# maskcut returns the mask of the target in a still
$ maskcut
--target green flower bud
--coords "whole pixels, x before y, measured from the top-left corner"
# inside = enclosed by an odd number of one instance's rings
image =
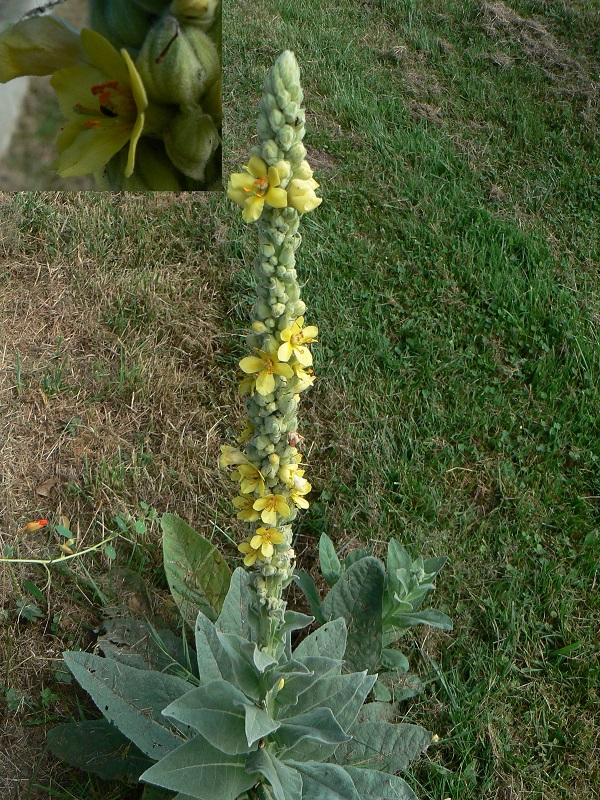
[[[137,50],[142,46],[152,22],[152,12],[138,5],[122,0],[93,0],[90,4],[90,15],[92,28],[109,40],[118,49],[125,47]]]
[[[169,6],[170,0],[132,0],[136,5],[154,14],[160,14]],[[95,0],[92,0],[93,3]]]
[[[182,20],[198,26],[206,30],[212,25],[220,8],[220,0],[172,0],[170,9],[170,13]]]
[[[101,173],[96,173],[95,177],[101,189],[112,191],[118,190],[132,192],[163,191],[180,192],[184,187],[184,176],[176,169],[167,156],[162,143],[156,140],[143,137],[137,143],[135,166],[133,172],[129,178],[124,177],[128,156],[127,147],[121,150],[110,160]]]
[[[286,304],[279,302],[272,306],[271,311],[274,317],[276,318],[281,316],[285,311],[285,305]]]
[[[204,180],[207,164],[216,152],[220,145],[220,136],[211,116],[204,113],[200,107],[187,107],[173,118],[164,133],[164,141],[167,154],[175,166],[186,175],[198,181]]]
[[[161,102],[183,105],[197,105],[205,91],[220,77],[221,69],[220,58],[217,47],[207,34],[197,27],[184,23],[180,23],[174,16],[166,15],[148,33],[135,63],[149,97]]]
[[[222,79],[220,76],[209,88],[205,94],[201,97],[201,105],[205,112],[212,116],[216,124],[220,129],[222,122]]]

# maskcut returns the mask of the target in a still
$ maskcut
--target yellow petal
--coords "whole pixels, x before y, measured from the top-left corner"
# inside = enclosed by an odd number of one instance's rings
[[[310,340],[315,340],[318,335],[318,328],[315,326],[308,326],[303,329],[302,333],[305,341]]]
[[[258,372],[263,368],[264,364],[263,360],[261,358],[254,356],[247,356],[240,361],[239,365],[244,372],[251,374]]]
[[[258,393],[264,396],[272,393],[275,388],[275,382],[274,375],[264,370],[258,374],[256,381],[256,389]]]
[[[245,222],[255,222],[260,216],[264,206],[264,199],[261,197],[255,196],[246,200],[242,216]]]
[[[264,197],[264,201],[271,206],[275,208],[285,208],[288,204],[288,195],[285,189],[270,187],[268,191]]]
[[[21,21],[9,27],[0,34],[0,84],[24,75],[49,75],[64,67],[87,63],[88,59],[82,45],[78,31],[62,19],[52,16],[36,16]]]
[[[73,140],[71,145],[61,152],[55,163],[58,173],[63,177],[70,177],[88,174],[98,171],[104,167],[108,162],[127,142],[129,138],[129,131],[119,125],[109,131],[100,131],[84,128]],[[57,146],[60,150],[62,137],[58,137]],[[70,132],[64,139],[73,137]]]
[[[297,360],[304,367],[310,367],[313,363],[313,359],[312,355],[310,351],[307,347],[303,346],[297,346],[294,350]]]
[[[278,187],[281,181],[279,173],[276,168],[272,166],[268,168],[267,177],[268,182],[270,187]]]
[[[81,41],[92,65],[96,67],[113,80],[122,81],[129,84],[129,73],[125,62],[114,46],[106,39],[98,33],[90,29],[83,29],[81,32]]]
[[[249,160],[247,168],[251,175],[255,178],[262,178],[267,177],[267,165],[259,156],[253,155]]]
[[[277,353],[279,361],[285,362],[289,361],[292,355],[294,350],[292,346],[288,341],[284,341],[280,346]],[[283,331],[282,336],[283,338]]]
[[[265,558],[269,558],[273,555],[274,549],[272,542],[264,542],[261,547],[260,551]]]

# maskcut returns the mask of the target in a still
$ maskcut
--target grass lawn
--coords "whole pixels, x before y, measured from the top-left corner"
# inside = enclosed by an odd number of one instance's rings
[[[301,417],[312,505],[296,525],[301,568],[313,566],[319,534],[325,530],[340,547],[382,546],[394,535],[414,554],[449,555],[431,603],[455,619],[451,635],[422,628],[404,648],[426,691],[402,706],[407,720],[421,723],[441,737],[408,778],[422,800],[585,800],[600,796],[599,508],[600,292],[598,77],[600,66],[600,4],[599,0],[481,2],[477,0],[305,0],[241,0],[225,10],[225,156],[230,171],[245,162],[264,74],[282,49],[294,49],[302,69],[307,109],[307,147],[325,200],[303,223],[303,244],[297,256],[309,324],[319,325],[315,388],[306,394]],[[54,525],[68,521],[81,549],[114,531],[116,558],[96,554],[71,562],[72,574],[45,573],[32,565],[5,566],[1,578],[0,785],[9,800],[44,798],[136,798],[139,794],[75,774],[42,754],[45,727],[92,708],[59,668],[61,650],[91,646],[103,608],[173,616],[161,564],[158,527],[151,510],[178,512],[237,562],[228,538],[244,530],[230,516],[231,487],[216,465],[220,444],[232,443],[243,408],[234,389],[251,299],[255,232],[222,195],[99,195],[83,194],[0,195],[0,528],[2,545],[23,559],[56,552]],[[48,529],[15,537],[16,529],[39,516],[51,519]],[[58,480],[46,498],[35,491],[48,477]]]

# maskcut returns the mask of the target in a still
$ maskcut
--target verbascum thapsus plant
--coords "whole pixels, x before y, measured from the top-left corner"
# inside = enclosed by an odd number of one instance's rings
[[[302,140],[305,132],[305,114],[298,65],[293,54],[287,50],[278,59],[267,77],[258,120],[259,142],[243,172],[233,174],[229,180],[228,196],[241,206],[244,221],[257,223],[260,250],[254,262],[257,298],[254,308],[252,330],[246,340],[253,353],[239,361],[243,376],[238,390],[247,398],[247,420],[239,442],[246,444],[244,450],[228,446],[222,448],[221,467],[234,466],[231,476],[239,486],[239,493],[233,500],[239,518],[253,524],[253,530],[238,548],[244,555],[244,564],[256,569],[255,587],[268,616],[276,626],[276,620],[283,620],[285,605],[280,593],[291,580],[294,563],[291,524],[300,509],[310,506],[306,496],[312,490],[302,463],[297,413],[300,395],[313,384],[311,343],[317,338],[318,328],[305,322],[305,304],[300,296],[300,286],[295,265],[295,253],[302,240],[298,231],[301,215],[317,207],[321,202]]]
[[[30,16],[0,32],[0,83],[25,75],[50,75],[66,122],[57,140],[58,156],[51,166],[64,178],[93,173],[101,188],[126,191],[220,189],[221,159],[221,0],[89,0],[91,27],[80,32],[57,16]]]

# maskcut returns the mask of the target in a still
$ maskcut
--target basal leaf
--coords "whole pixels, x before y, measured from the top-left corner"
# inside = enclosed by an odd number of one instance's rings
[[[322,533],[319,542],[319,549],[320,569],[324,579],[330,587],[334,587],[342,572],[342,566],[336,553],[332,540],[324,533]]]
[[[422,611],[399,613],[392,618],[393,625],[401,628],[405,628],[419,624],[426,624],[440,629],[449,631],[453,629],[453,624],[451,619],[445,614],[433,609],[428,609]]]
[[[97,774],[104,780],[123,780],[135,783],[143,771],[149,767],[153,761],[136,747],[113,725],[105,719],[59,724],[49,731],[47,737],[47,745],[56,756],[79,769]]]
[[[298,762],[286,760],[286,764],[301,773],[303,783],[302,800],[362,800],[355,787],[353,780],[343,768],[337,765],[314,762]]]
[[[398,713],[398,703],[380,702],[371,702],[363,705],[359,713],[357,720],[359,722],[392,722]]]
[[[224,601],[230,581],[230,570],[217,548],[176,515],[165,513],[161,519],[163,538],[164,566],[171,593],[182,615],[190,626],[194,625],[198,611],[202,611],[208,618],[214,621],[217,617]]]
[[[361,559],[372,555],[372,548],[359,548],[352,551],[346,557],[343,562],[344,569],[346,569]]]
[[[245,768],[246,755],[227,755],[213,746],[199,734],[163,758],[140,776],[140,780],[178,792],[197,800],[234,800],[256,783],[257,775],[248,773]]]
[[[265,748],[259,748],[248,755],[246,765],[248,770],[260,772],[269,782],[275,800],[302,800],[302,777],[296,770],[286,765]]]
[[[392,773],[405,770],[409,763],[421,754],[431,742],[431,734],[420,726],[402,723],[396,724],[385,722],[367,722],[356,724],[352,729],[352,739],[338,747],[333,756],[333,760],[342,765],[349,765]]]
[[[400,650],[391,648],[383,648],[381,654],[381,665],[387,670],[393,671],[397,674],[405,674],[409,668],[409,663],[407,658]]]
[[[345,619],[339,617],[324,624],[300,642],[294,651],[294,658],[300,659],[306,656],[325,656],[341,660],[344,656],[346,645],[347,631]]]
[[[416,796],[405,781],[400,777],[368,769],[361,769],[353,767],[344,767],[345,771],[352,780],[362,800],[418,800]]]
[[[385,575],[382,563],[377,558],[367,557],[355,563],[343,574],[322,603],[322,612],[328,620],[343,616],[347,626],[347,641],[345,659],[348,671],[368,670],[373,671],[378,667],[382,644],[382,601]]]
[[[154,759],[158,759],[181,744],[187,731],[179,726],[173,726],[161,715],[162,709],[189,690],[190,684],[177,677],[147,670],[141,670],[87,653],[67,651],[64,655],[65,662],[82,687],[87,691],[107,719],[111,722],[144,753]]]
[[[198,688],[192,689],[165,708],[163,714],[194,728],[212,745],[226,753],[235,754],[244,753],[249,750],[245,734],[245,715],[244,706],[248,700],[242,692],[224,680],[214,680]]]

